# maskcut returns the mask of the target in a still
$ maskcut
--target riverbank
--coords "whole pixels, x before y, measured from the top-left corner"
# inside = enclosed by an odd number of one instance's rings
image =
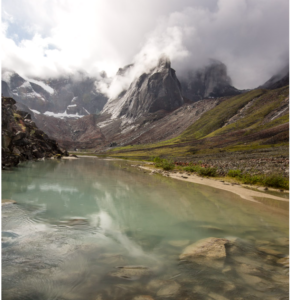
[[[189,182],[199,184],[205,185],[223,190],[228,191],[240,196],[243,199],[250,201],[256,202],[260,202],[256,198],[277,200],[278,201],[282,201],[289,204],[289,198],[282,198],[287,195],[289,196],[289,191],[284,191],[276,189],[261,187],[263,186],[242,185],[238,183],[232,182],[227,180],[227,178],[221,178],[217,179],[205,177],[201,177],[193,173],[181,172],[175,170],[171,171],[166,171],[159,169],[155,168],[150,162],[144,162],[133,160],[127,160],[128,162],[137,163],[137,165],[140,169],[148,171],[150,175],[157,174],[175,179]],[[124,159],[108,157],[102,159],[111,161],[118,160],[125,161]],[[280,196],[272,195],[262,191],[266,190],[280,194]],[[78,155],[81,157],[96,157],[96,155],[92,156],[84,155]],[[143,163],[143,165],[139,164]]]
[[[150,171],[150,175],[157,173],[175,179],[189,182],[198,184],[207,185],[216,188],[231,192],[240,196],[241,198],[249,201],[258,202],[255,197],[261,198],[265,198],[282,201],[289,202],[289,199],[284,198],[257,191],[252,190],[238,184],[225,182],[224,180],[220,180],[220,181],[213,179],[201,177],[194,174],[188,174],[183,172],[171,171],[165,171],[158,169],[154,169],[148,166],[138,166],[144,170]]]

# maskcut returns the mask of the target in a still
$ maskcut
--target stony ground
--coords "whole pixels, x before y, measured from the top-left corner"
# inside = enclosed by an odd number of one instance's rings
[[[187,164],[191,162],[197,164],[202,164],[206,167],[216,167],[219,175],[226,175],[229,170],[234,170],[238,169],[242,171],[242,173],[249,173],[253,175],[258,174],[279,174],[285,177],[289,177],[289,147],[277,147],[250,151],[230,152],[224,152],[213,154],[199,154],[188,157],[175,158],[175,162],[183,164]]]

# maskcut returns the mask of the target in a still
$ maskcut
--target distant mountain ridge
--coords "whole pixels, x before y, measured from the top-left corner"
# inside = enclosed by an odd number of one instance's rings
[[[135,143],[152,142],[164,140],[168,137],[172,138],[179,134],[210,109],[234,96],[246,93],[233,87],[225,65],[218,61],[213,60],[205,67],[190,72],[179,80],[174,69],[171,68],[171,61],[163,55],[159,60],[156,66],[136,78],[116,97],[109,98],[97,90],[98,80],[81,74],[75,77],[65,76],[55,79],[42,80],[37,78],[31,79],[22,77],[15,73],[4,74],[2,82],[2,94],[13,97],[18,101],[18,109],[28,111],[39,128],[47,133],[64,147],[75,148],[92,148],[97,147],[101,149],[114,142],[120,145]],[[285,75],[289,77],[289,70],[287,74],[276,76],[264,85],[264,88],[286,83]],[[135,66],[131,64],[117,70],[116,79],[121,79],[129,74]],[[173,128],[172,124],[176,124]]]
[[[95,114],[100,112],[107,101],[108,97],[96,91],[96,83],[97,79],[86,76],[78,76],[78,78],[73,78],[69,76],[52,79],[43,80],[39,79],[24,78],[14,72],[7,71],[2,74],[2,95],[8,97],[13,97],[18,103],[27,106],[30,110],[35,110],[40,113],[50,112],[57,113],[66,113],[69,115],[82,115]]]

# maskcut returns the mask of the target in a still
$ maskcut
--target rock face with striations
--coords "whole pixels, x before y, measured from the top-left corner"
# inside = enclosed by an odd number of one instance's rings
[[[197,70],[188,72],[187,76],[181,79],[181,83],[183,96],[191,101],[197,101],[205,98],[214,97],[219,97],[237,95],[243,92],[231,86],[231,80],[227,73],[227,69],[225,65],[219,61],[215,60],[212,60],[209,65]]]
[[[2,97],[2,168],[4,169],[8,167],[16,166],[21,161],[46,157],[50,157],[54,155],[60,156],[67,153],[59,149],[57,142],[49,138],[43,131],[39,130],[31,119],[30,114],[26,112],[17,110],[16,101],[12,98],[8,98]]]
[[[124,117],[134,120],[148,113],[153,113],[162,110],[169,112],[174,110],[183,105],[184,101],[182,96],[180,83],[176,76],[175,71],[171,67],[170,60],[166,57],[162,57],[159,61],[158,65],[148,73],[143,74],[133,81],[128,89],[115,99],[109,99],[103,110],[104,113],[111,114],[111,118],[117,118]],[[119,70],[119,76],[124,76],[122,70]]]

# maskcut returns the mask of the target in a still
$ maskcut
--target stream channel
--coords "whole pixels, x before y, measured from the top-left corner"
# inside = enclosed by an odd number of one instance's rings
[[[205,186],[180,181],[155,174],[151,176],[135,166],[136,163],[118,160],[112,161],[95,158],[81,158],[74,160],[53,160],[26,162],[11,170],[2,172],[2,199],[13,199],[16,203],[2,205],[2,299],[61,300],[99,300],[128,299],[140,300],[163,299],[215,299],[219,300],[264,299],[288,299],[289,264],[287,260],[289,248],[288,206],[280,207],[279,202],[264,204],[243,200],[235,194]],[[180,257],[187,247],[195,242],[212,237],[214,241],[227,240],[221,249],[226,253],[217,258],[211,249],[209,257]]]

